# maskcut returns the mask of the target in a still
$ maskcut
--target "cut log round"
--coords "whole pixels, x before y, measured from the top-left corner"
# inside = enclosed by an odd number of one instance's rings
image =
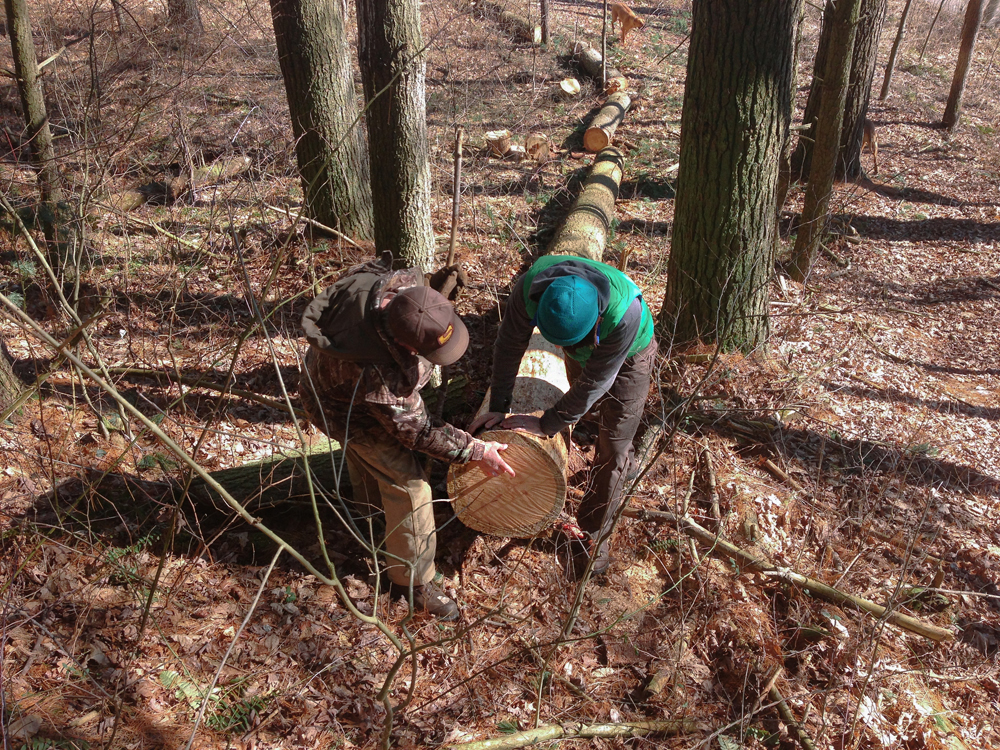
[[[485,139],[492,155],[501,158],[505,157],[511,149],[511,135],[510,130],[504,130],[490,131],[485,133]]]
[[[595,162],[571,211],[550,244],[548,254],[576,255],[598,261],[602,260],[609,227],[614,214],[614,206],[620,185],[624,160],[620,151],[612,146],[601,151],[595,158]]]
[[[449,469],[448,488],[458,518],[469,527],[489,534],[522,538],[531,537],[548,527],[563,509],[566,495],[565,475],[569,449],[568,435],[560,434],[547,438],[506,430],[494,430],[482,434],[480,438],[509,444],[502,456],[515,471],[516,476],[503,475],[489,478],[478,464],[454,465]],[[536,331],[521,362],[513,392],[512,413],[540,413],[555,403],[570,387],[561,349],[547,341]],[[480,412],[486,411],[490,396],[488,392]]]
[[[525,149],[528,157],[540,163],[548,161],[551,155],[551,147],[547,136],[540,133],[532,133],[526,138],[525,145]]]
[[[627,93],[620,91],[609,96],[602,108],[585,132],[583,140],[585,149],[593,153],[598,152],[611,145],[614,134],[630,105],[631,101]]]
[[[518,41],[538,45],[542,44],[542,29],[540,25],[526,19],[506,9],[503,5],[485,0],[480,0],[475,6],[482,16],[493,20],[514,37]]]

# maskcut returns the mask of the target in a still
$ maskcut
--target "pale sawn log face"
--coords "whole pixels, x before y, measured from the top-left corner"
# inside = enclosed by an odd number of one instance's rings
[[[513,537],[531,537],[548,527],[563,508],[566,495],[565,473],[569,446],[568,438],[562,434],[546,439],[508,430],[494,430],[480,434],[481,439],[507,443],[503,456],[517,476],[488,477],[478,465],[452,465],[448,477],[448,491],[460,520],[471,528],[494,535]],[[513,393],[511,413],[538,413],[554,404],[570,388],[562,349],[545,340],[536,330],[521,361]],[[479,413],[483,413],[488,407],[490,396],[488,392]]]

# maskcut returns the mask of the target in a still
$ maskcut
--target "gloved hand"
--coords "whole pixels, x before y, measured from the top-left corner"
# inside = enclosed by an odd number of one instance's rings
[[[452,301],[456,299],[461,289],[466,288],[469,278],[459,262],[442,268],[427,277],[428,286]]]
[[[515,471],[500,457],[499,452],[508,448],[507,444],[492,442],[478,441],[483,443],[485,447],[485,452],[483,458],[478,462],[487,475],[493,477],[498,476],[503,473],[507,473],[511,476],[515,476]]]

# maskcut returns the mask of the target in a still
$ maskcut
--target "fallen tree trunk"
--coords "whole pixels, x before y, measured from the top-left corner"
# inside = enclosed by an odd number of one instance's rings
[[[610,147],[601,151],[596,157],[593,166],[573,207],[550,244],[547,254],[564,255],[575,255],[601,262],[606,244],[608,230],[614,214],[614,207],[622,178],[623,156],[618,149]]]
[[[448,488],[458,516],[466,525],[485,533],[514,537],[531,537],[550,526],[564,507],[566,492],[566,475],[569,447],[568,436],[562,434],[547,438],[506,430],[492,430],[482,434],[481,438],[509,444],[503,456],[517,476],[488,477],[477,465],[454,466],[449,470]],[[549,247],[548,254],[575,255],[597,261],[601,260],[622,174],[623,157],[617,149],[609,148],[598,154],[579,197]],[[536,331],[521,362],[513,394],[511,412],[540,414],[555,403],[570,388],[561,348],[549,343]],[[487,410],[490,398],[488,392],[479,413]]]
[[[583,140],[584,147],[588,152],[596,153],[611,145],[612,139],[617,129],[630,105],[631,101],[627,93],[619,90],[608,97],[599,113],[595,117],[585,132]]]
[[[625,738],[657,735],[662,736],[696,732],[697,728],[695,723],[688,719],[632,722],[612,724],[582,724],[568,723],[561,725],[543,725],[527,730],[496,738],[461,744],[445,745],[446,750],[514,750],[543,742],[561,739]]]
[[[841,591],[829,585],[787,569],[778,567],[738,547],[686,517],[679,517],[672,513],[629,508],[624,511],[625,515],[638,520],[651,520],[676,524],[682,532],[709,546],[709,552],[720,557],[731,558],[740,566],[802,587],[814,595],[837,604],[846,605],[852,604],[877,618],[882,619],[905,630],[938,642],[954,639],[954,633],[947,629],[932,625],[913,617],[877,604],[861,597]]]
[[[542,30],[541,26],[523,18],[500,5],[486,0],[481,0],[475,5],[483,17],[494,20],[505,30],[511,34],[516,40],[537,45],[542,44]]]
[[[603,58],[600,51],[582,42],[575,42],[572,48],[571,56],[586,74],[597,81],[600,86],[602,79]],[[606,92],[610,93],[627,88],[628,81],[621,71],[612,66],[608,66],[606,72],[606,81],[603,85]]]
[[[569,449],[569,437],[561,433],[549,439],[509,430],[490,430],[482,434],[480,438],[508,444],[502,456],[515,470],[516,476],[489,477],[478,464],[454,465],[449,471],[448,490],[459,519],[471,528],[494,535],[524,538],[531,537],[550,526],[562,510],[566,496],[566,471]],[[513,392],[511,412],[538,414],[555,403],[570,388],[562,351],[535,332],[520,364]],[[480,414],[488,408],[490,394],[488,390]]]
[[[126,213],[148,203],[172,203],[188,190],[198,187],[207,187],[235,177],[248,170],[251,164],[250,157],[238,157],[230,159],[221,159],[211,164],[195,169],[193,173],[185,174],[166,180],[150,182],[137,188],[113,194],[107,197],[105,204],[114,211]]]

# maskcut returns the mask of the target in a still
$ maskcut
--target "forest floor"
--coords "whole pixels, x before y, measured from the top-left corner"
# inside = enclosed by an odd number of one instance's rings
[[[377,591],[371,563],[332,512],[300,503],[266,507],[242,497],[262,523],[319,568],[326,549],[356,606],[383,624],[364,623],[262,531],[199,495],[172,492],[190,473],[162,441],[6,312],[0,332],[25,382],[52,370],[41,392],[0,427],[0,671],[5,748],[376,748],[388,724],[397,747],[431,747],[506,735],[544,725],[686,720],[678,735],[643,739],[561,740],[564,747],[795,747],[768,688],[776,688],[817,748],[986,748],[1000,745],[1000,434],[1000,263],[999,30],[982,30],[956,131],[940,130],[962,19],[943,13],[920,55],[938,3],[916,3],[889,98],[870,106],[880,145],[878,175],[864,153],[869,179],[837,186],[834,207],[841,228],[805,285],[774,276],[769,346],[752,356],[693,357],[662,342],[658,385],[649,396],[648,423],[667,425],[662,442],[648,441],[631,507],[682,513],[768,561],[949,630],[956,637],[940,644],[845,605],[830,604],[777,576],[757,574],[685,536],[675,524],[623,518],[609,575],[586,585],[570,638],[561,638],[577,592],[547,531],[534,540],[495,539],[464,528],[441,502],[438,564],[463,611],[457,625],[415,617]],[[67,293],[89,323],[89,337],[73,349],[86,364],[102,362],[113,388],[207,470],[223,470],[321,445],[322,434],[290,415],[304,346],[297,323],[308,299],[365,254],[343,242],[312,238],[290,216],[302,199],[267,3],[204,2],[205,35],[196,41],[171,34],[163,17],[129,2],[120,33],[109,6],[42,1],[32,4],[39,60],[64,49],[45,77],[62,173],[88,213],[87,268]],[[459,254],[472,279],[458,306],[473,335],[469,353],[456,367],[444,412],[450,422],[466,425],[485,393],[500,301],[518,270],[549,239],[593,157],[582,152],[582,127],[602,97],[567,60],[574,37],[600,46],[600,3],[554,1],[554,41],[547,50],[519,43],[456,0],[423,3],[434,222],[445,255],[451,210],[453,126],[465,125],[467,143]],[[611,40],[608,58],[629,77],[635,103],[617,134],[627,162],[606,261],[625,263],[655,312],[662,299],[671,228],[691,3],[663,0],[634,9],[647,19],[625,47]],[[60,342],[76,327],[23,237],[0,231],[0,291]],[[13,82],[0,84],[0,192],[17,203],[35,195]],[[224,179],[123,213],[114,196],[212,163],[226,165]],[[496,161],[481,148],[485,131],[548,135],[554,157],[545,163]],[[799,117],[810,82],[820,11],[808,4],[799,69]],[[903,2],[892,0],[882,39],[876,93]],[[560,100],[553,90],[565,76],[581,77],[583,96]],[[585,469],[572,477],[571,505],[587,480]],[[803,196],[795,186],[783,216],[792,217]],[[195,383],[224,384],[231,367],[235,394]],[[710,515],[711,479],[722,518]],[[388,633],[416,651],[404,658]],[[388,723],[381,691],[395,710]],[[0,67],[13,68],[4,46]]]

